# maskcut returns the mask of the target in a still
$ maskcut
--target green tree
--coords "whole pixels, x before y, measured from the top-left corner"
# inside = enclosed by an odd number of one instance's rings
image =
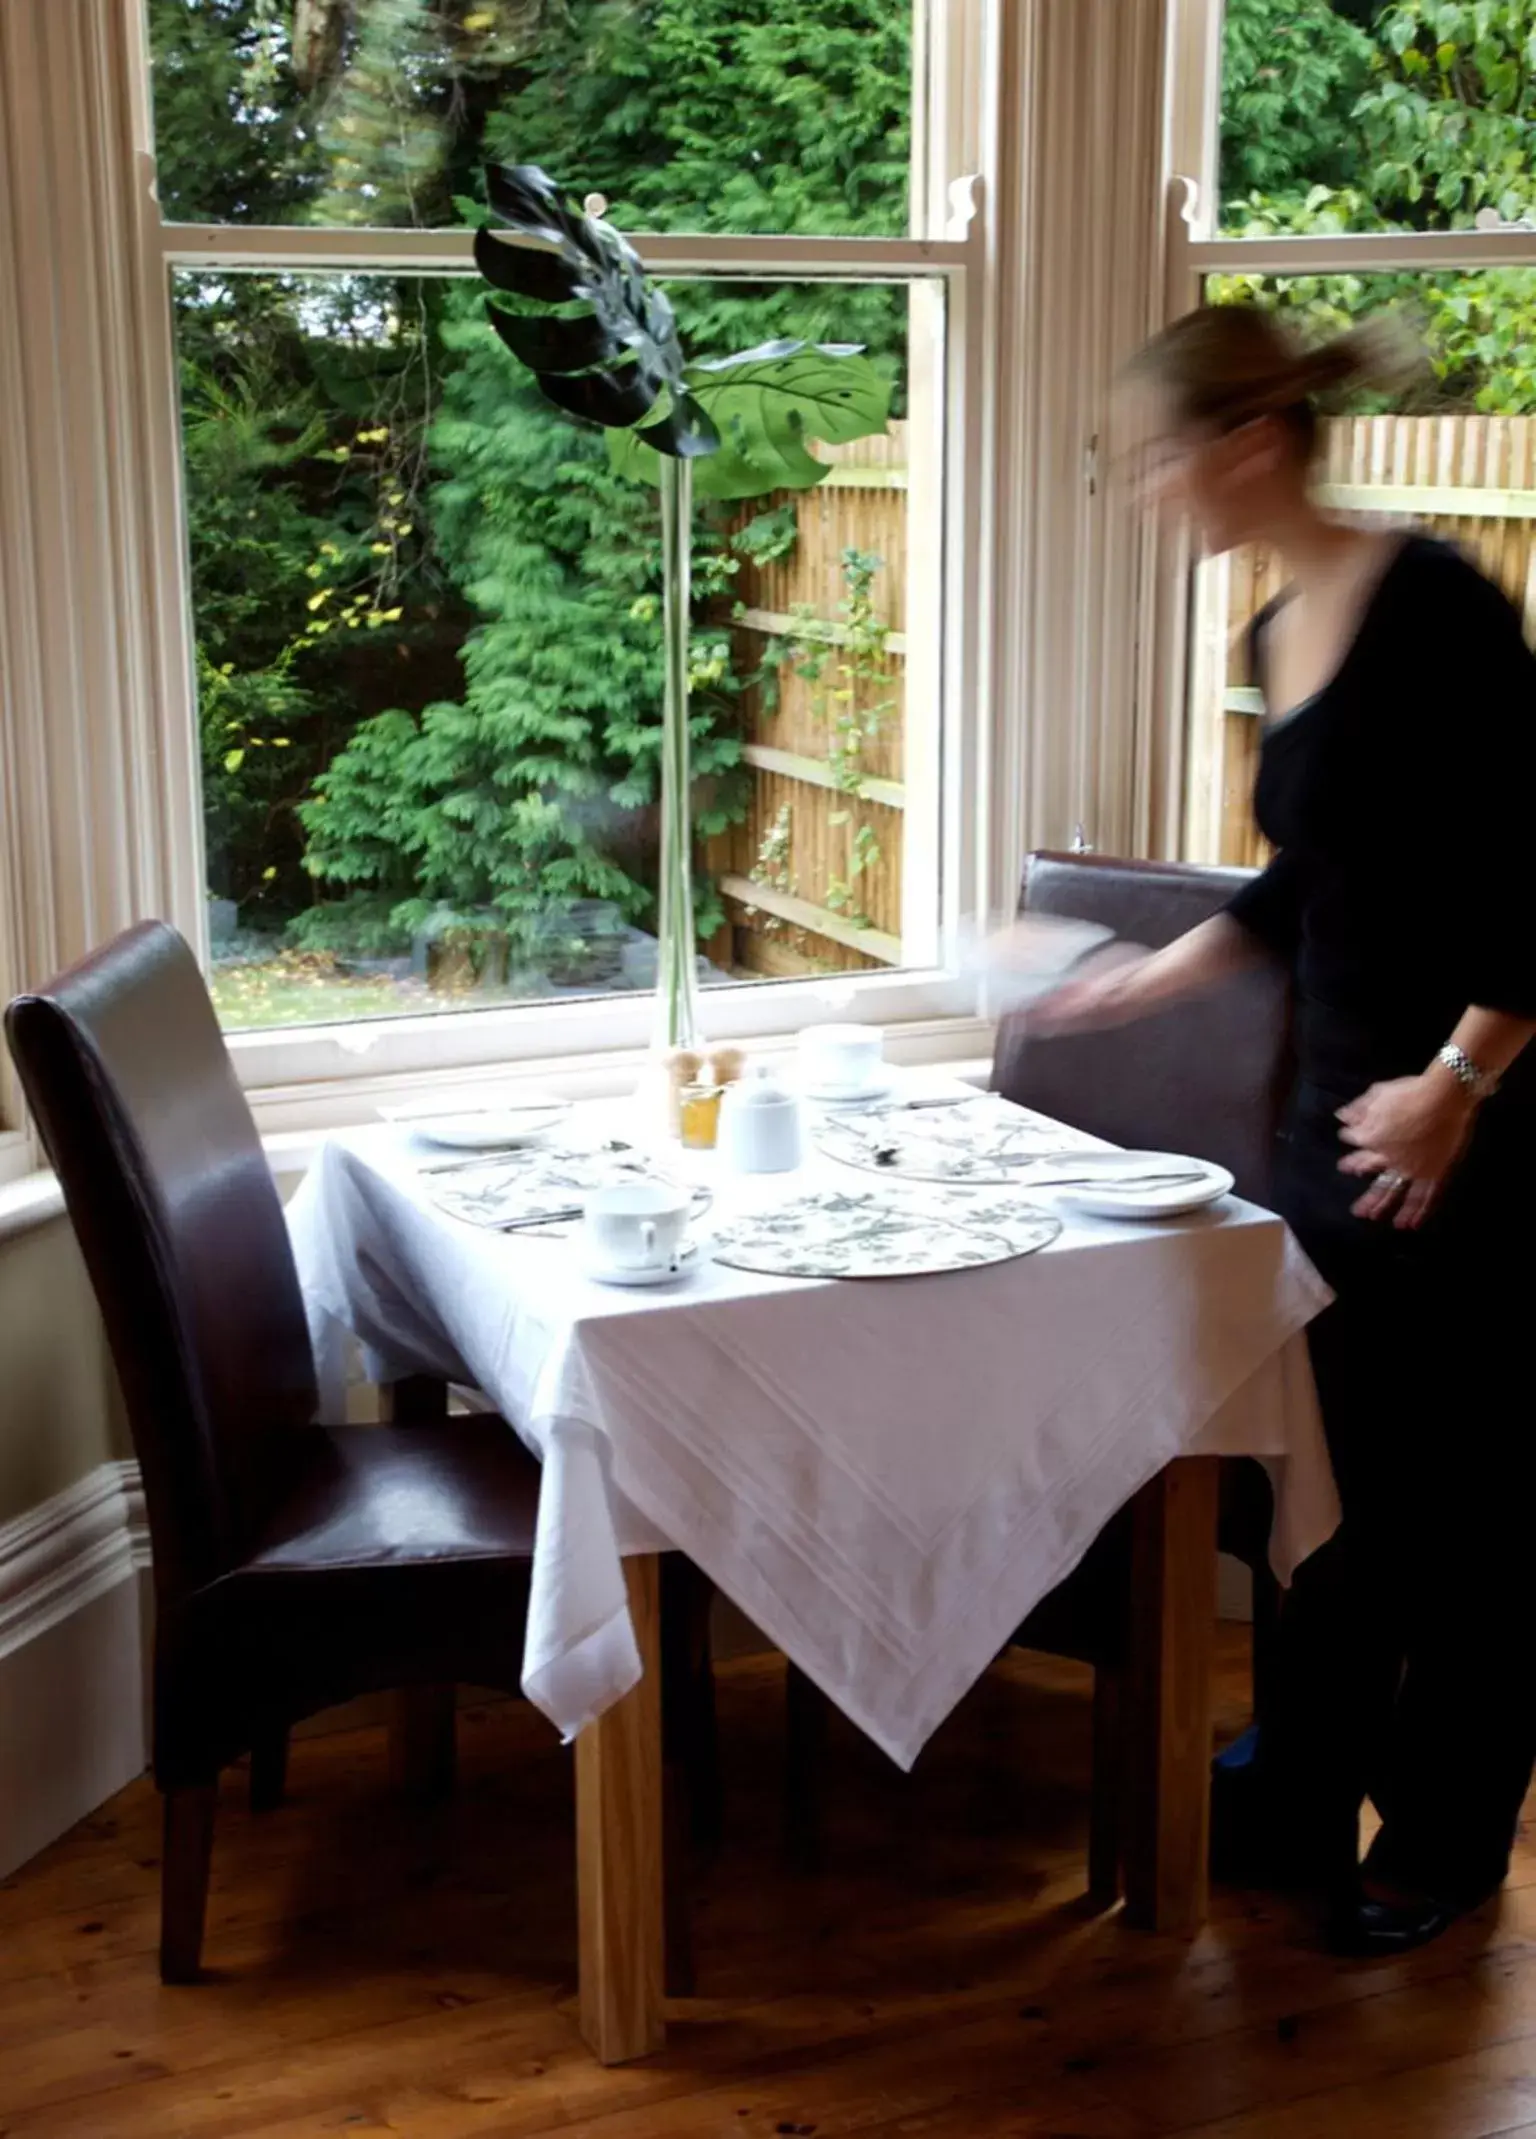
[[[1511,221],[1528,216],[1536,197],[1532,152],[1536,142],[1536,6],[1532,0],[1450,0],[1396,0],[1379,16],[1371,85],[1356,106],[1369,161],[1362,180],[1385,217],[1420,229],[1465,225],[1484,207]]]
[[[485,148],[496,162],[539,161],[577,186],[603,191],[621,228],[893,234],[906,228],[911,84],[910,6],[880,0],[573,0],[551,11],[519,93],[502,99],[485,123]]]
[[[340,908],[315,908],[300,925],[312,943],[362,926],[375,941],[443,922],[504,935],[514,963],[532,958],[561,909],[580,897],[610,898],[633,917],[646,912],[644,806],[653,798],[660,733],[659,555],[655,496],[614,473],[599,436],[582,434],[546,408],[487,329],[478,292],[457,292],[444,342],[457,361],[446,375],[444,407],[431,436],[438,470],[431,501],[438,543],[485,620],[465,642],[463,697],[430,704],[417,720],[394,710],[362,723],[303,809],[312,871],[350,891]],[[694,710],[697,771],[717,787],[740,757],[707,686],[720,649],[706,636],[696,650],[704,688]],[[704,543],[700,571],[719,585],[719,543]],[[728,783],[712,804],[716,812],[735,804]]]
[[[457,649],[471,616],[433,556],[427,515],[424,428],[443,293],[439,285],[340,278],[188,276],[177,281],[177,313],[210,890],[237,902],[247,921],[274,929],[314,898],[296,806],[361,718],[390,703],[418,707],[457,679]]]
[[[306,942],[364,928],[374,940],[447,922],[505,937],[513,965],[530,960],[576,898],[607,897],[636,919],[651,915],[651,823],[660,737],[659,541],[654,497],[612,473],[599,434],[578,432],[529,388],[486,325],[479,290],[454,292],[442,323],[442,405],[430,428],[434,554],[482,619],[465,644],[463,693],[406,720],[395,710],[359,728],[303,808],[310,871],[342,897],[299,918]],[[575,189],[610,192],[613,218],[626,227],[888,228],[905,216],[909,60],[905,24],[871,1],[655,0],[646,7],[599,1],[554,12],[517,88],[486,117],[487,154],[545,164]],[[686,344],[697,354],[724,353],[776,335],[865,342],[895,379],[905,330],[905,300],[891,289],[689,283],[672,289]],[[736,563],[727,517],[702,511],[695,548],[701,634],[695,648],[694,751],[699,833],[721,828],[744,804],[733,703],[748,679],[733,669],[726,634],[704,628],[707,605],[728,590]],[[705,889],[698,902],[701,934],[718,926],[721,910]]]
[[[1316,109],[1311,140],[1292,144],[1289,166],[1246,195],[1226,195],[1225,227],[1244,234],[1373,229],[1429,230],[1465,228],[1485,209],[1514,220],[1532,213],[1536,135],[1536,0],[1393,0],[1372,11],[1367,74],[1359,85],[1344,74]],[[1519,269],[1475,273],[1221,278],[1216,294],[1249,298],[1291,313],[1308,333],[1328,332],[1386,304],[1398,305],[1419,320],[1433,371],[1414,406],[1514,414],[1536,409],[1536,276]],[[1281,0],[1239,0],[1241,13],[1229,9],[1227,90],[1223,106],[1224,170],[1240,171],[1252,110],[1243,69],[1295,12]]]
[[[1319,185],[1344,186],[1354,178],[1360,148],[1352,114],[1370,79],[1373,45],[1361,27],[1324,0],[1227,0],[1224,26],[1221,189],[1224,201],[1251,195],[1291,195]]]

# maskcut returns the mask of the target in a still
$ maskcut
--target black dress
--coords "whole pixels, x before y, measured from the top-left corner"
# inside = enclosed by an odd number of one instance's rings
[[[1339,1539],[1300,1575],[1287,1608],[1280,1712],[1272,1720],[1292,1803],[1341,1838],[1369,1793],[1385,1821],[1369,1867],[1453,1903],[1480,1896],[1502,1878],[1536,1751],[1536,1664],[1530,1558],[1536,1523],[1536,1410],[1531,1399],[1536,1272],[1536,1042],[1478,1115],[1472,1142],[1431,1219],[1416,1233],[1350,1215],[1365,1183],[1341,1173],[1337,1109],[1376,1082],[1421,1073],[1471,1004],[1536,1019],[1536,664],[1507,600],[1451,547],[1414,535],[1394,555],[1335,678],[1265,735],[1255,809],[1277,857],[1231,904],[1231,915],[1294,969],[1297,994],[1297,1077],[1278,1164],[1276,1202],[1337,1298],[1310,1332],[1314,1367],[1345,1514]],[[1255,629],[1255,667],[1262,679],[1264,616]]]

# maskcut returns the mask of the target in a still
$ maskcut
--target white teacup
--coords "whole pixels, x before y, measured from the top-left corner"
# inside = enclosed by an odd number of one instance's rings
[[[661,1180],[604,1185],[588,1193],[583,1206],[585,1245],[589,1261],[596,1269],[635,1273],[679,1269],[692,1203],[688,1189]]]
[[[803,1087],[809,1092],[840,1096],[855,1096],[881,1083],[885,1032],[881,1028],[854,1024],[829,1024],[807,1028],[798,1035]]]

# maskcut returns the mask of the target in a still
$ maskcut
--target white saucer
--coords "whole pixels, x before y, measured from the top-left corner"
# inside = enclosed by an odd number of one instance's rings
[[[858,1088],[802,1085],[802,1097],[815,1104],[832,1107],[860,1107],[876,1103],[889,1097],[895,1089],[895,1080],[889,1074]]]
[[[584,1263],[585,1274],[594,1282],[632,1288],[657,1286],[676,1282],[692,1273],[698,1262],[698,1242],[690,1241],[683,1244],[676,1267],[662,1266],[647,1268],[602,1267],[590,1262]]]
[[[1190,1158],[1185,1164],[1204,1173],[1204,1180],[1159,1188],[1133,1182],[1059,1190],[1062,1199],[1088,1214],[1123,1220],[1155,1220],[1179,1216],[1213,1204],[1232,1192],[1235,1180],[1229,1171],[1212,1163]],[[1041,1182],[1042,1191],[1050,1184]]]

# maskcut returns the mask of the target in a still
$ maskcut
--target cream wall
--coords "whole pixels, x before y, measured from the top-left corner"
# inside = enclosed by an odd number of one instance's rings
[[[86,1476],[103,1462],[132,1453],[103,1333],[80,1256],[66,1219],[54,1218],[0,1240],[0,1527]]]

